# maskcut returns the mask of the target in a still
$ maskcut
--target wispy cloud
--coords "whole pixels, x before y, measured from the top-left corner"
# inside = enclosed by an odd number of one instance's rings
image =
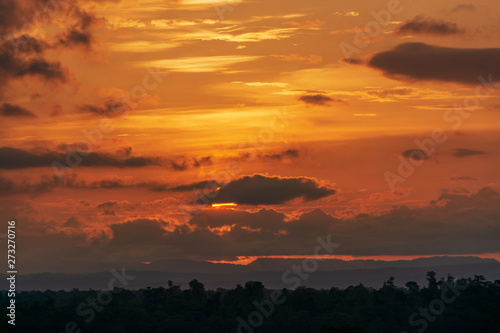
[[[193,57],[158,60],[143,64],[140,66],[150,66],[162,68],[174,72],[214,72],[228,70],[233,65],[244,62],[252,61],[260,58],[260,56],[229,55],[228,55],[226,56]]]

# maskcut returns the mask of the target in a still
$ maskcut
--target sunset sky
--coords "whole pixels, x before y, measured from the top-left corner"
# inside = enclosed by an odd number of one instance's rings
[[[313,255],[317,237],[328,237],[341,245],[335,252],[341,256],[423,256],[445,254],[472,254],[500,258],[500,134],[500,33],[500,4],[495,0],[466,3],[462,1],[398,0],[343,1],[331,0],[288,1],[266,0],[217,1],[205,0],[113,0],[109,1],[51,0],[46,8],[36,0],[0,0],[0,172],[1,220],[16,219],[19,272],[90,272],[167,259],[228,261],[257,256]]]

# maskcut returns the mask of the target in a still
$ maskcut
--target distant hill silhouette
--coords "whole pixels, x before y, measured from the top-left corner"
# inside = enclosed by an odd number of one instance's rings
[[[315,288],[345,287],[361,283],[368,287],[380,287],[388,276],[394,276],[396,285],[402,286],[408,281],[425,282],[425,272],[432,270],[443,276],[450,274],[458,278],[479,275],[484,275],[487,279],[492,281],[500,279],[500,263],[493,259],[485,259],[474,257],[454,257],[441,256],[437,257],[410,260],[388,261],[362,260],[347,261],[332,259],[319,262],[317,271],[310,273],[307,280],[301,281],[303,286]],[[288,271],[294,265],[302,264],[302,259],[259,259],[247,266],[228,264],[223,264],[186,260],[164,260],[146,265],[125,267],[127,272],[136,277],[130,284],[129,288],[134,289],[153,287],[166,286],[168,280],[173,281],[183,287],[187,286],[189,281],[196,279],[203,281],[207,289],[230,288],[250,280],[262,281],[268,288],[291,288],[282,279],[283,272]],[[24,275],[18,275],[18,290],[69,290],[73,288],[86,289],[104,289],[111,276],[110,272],[99,272],[90,274],[74,274],[48,273]],[[5,280],[5,276],[0,275],[1,278]],[[119,270],[121,266],[113,268]]]

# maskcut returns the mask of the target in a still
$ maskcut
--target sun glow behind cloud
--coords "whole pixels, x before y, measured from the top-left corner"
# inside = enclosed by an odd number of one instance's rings
[[[215,208],[228,207],[236,207],[237,205],[237,203],[213,203],[211,206]]]

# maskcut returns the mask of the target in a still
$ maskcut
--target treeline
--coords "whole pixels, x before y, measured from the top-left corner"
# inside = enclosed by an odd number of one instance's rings
[[[268,290],[260,282],[250,281],[233,289],[206,290],[201,282],[194,280],[189,283],[189,288],[183,290],[169,280],[166,287],[129,290],[116,288],[111,291],[41,291],[19,292],[16,298],[17,311],[16,328],[18,332],[41,333],[142,333],[185,333],[266,332],[307,333],[389,333],[393,332],[464,333],[478,332],[485,333],[500,333],[500,279],[494,282],[486,281],[483,276],[456,280],[451,276],[437,280],[435,272],[427,272],[427,285],[421,287],[415,282],[407,282],[404,287],[397,287],[393,277],[389,278],[380,289],[367,288],[360,284],[343,289],[334,288],[319,290],[301,287],[294,290]],[[7,306],[7,296],[4,290],[1,301],[3,306]]]

